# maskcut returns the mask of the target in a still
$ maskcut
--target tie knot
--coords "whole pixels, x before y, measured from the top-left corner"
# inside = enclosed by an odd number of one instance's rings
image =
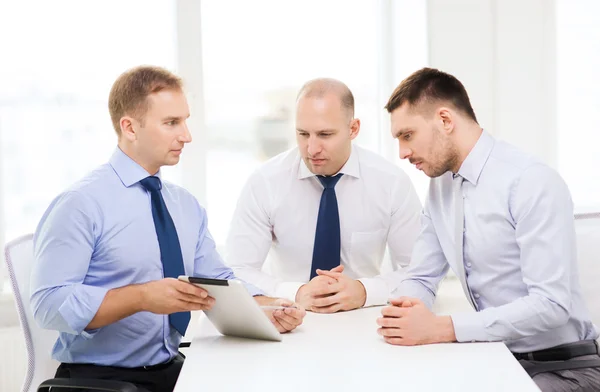
[[[154,176],[150,176],[141,180],[140,182],[145,189],[150,192],[157,191],[161,191],[159,190],[163,187],[159,178]]]
[[[319,180],[322,184],[325,189],[333,189],[343,174],[344,173],[340,173],[335,176],[317,176]]]

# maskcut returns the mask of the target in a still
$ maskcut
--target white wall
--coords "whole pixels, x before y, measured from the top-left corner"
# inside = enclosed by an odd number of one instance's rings
[[[498,138],[511,143],[539,157],[555,168],[557,163],[556,88],[556,45],[555,0],[428,0],[427,9],[428,25],[429,61],[431,66],[453,74],[463,82],[469,94],[480,124]]]

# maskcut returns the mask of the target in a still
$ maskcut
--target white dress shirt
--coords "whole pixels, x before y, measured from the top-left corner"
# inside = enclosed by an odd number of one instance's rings
[[[319,206],[323,187],[317,177],[307,168],[296,147],[267,161],[250,177],[240,196],[227,240],[225,261],[240,278],[259,287],[271,295],[294,300],[299,287],[309,281]],[[360,278],[367,295],[365,306],[384,304],[402,279],[401,267],[408,265],[414,243],[420,229],[419,220],[421,205],[409,178],[401,169],[376,154],[353,144],[350,157],[340,171],[343,175],[335,187],[340,219],[341,245],[340,255],[345,274],[354,279]],[[393,270],[381,276],[380,272],[387,242]],[[270,275],[262,269],[270,249],[269,262]]]
[[[431,307],[439,283],[450,267],[460,279],[466,296],[476,311],[451,315],[458,341],[504,341],[512,352],[529,352],[586,339],[596,339],[598,335],[584,304],[578,278],[573,210],[573,205],[568,188],[560,176],[552,169],[506,143],[496,141],[489,133],[484,132],[465,160],[456,176],[451,173],[432,179],[422,218],[423,228],[415,246],[410,267],[406,270],[406,278],[393,295],[418,297]]]

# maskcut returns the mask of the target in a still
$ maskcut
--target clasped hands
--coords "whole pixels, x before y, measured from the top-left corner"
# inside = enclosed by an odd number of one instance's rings
[[[366,291],[363,285],[360,281],[352,279],[343,274],[344,267],[341,265],[330,270],[323,270],[317,269],[317,276],[312,279],[307,283],[300,287],[295,298],[296,302],[306,309],[318,313],[331,313],[359,308],[365,304],[366,298]]]
[[[401,297],[396,299],[390,300],[390,306],[384,307],[381,312],[382,317],[377,318],[378,332],[388,344],[407,346],[452,342],[456,341],[454,327],[450,316],[438,316],[429,310],[421,300],[415,298]]]

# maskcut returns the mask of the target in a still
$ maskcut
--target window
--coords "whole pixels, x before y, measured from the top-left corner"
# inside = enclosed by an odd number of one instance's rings
[[[5,4],[0,15],[0,37],[3,53],[10,53],[10,61],[0,61],[0,152],[2,172],[3,212],[6,241],[33,231],[46,208],[54,197],[93,168],[107,161],[116,145],[116,136],[112,128],[107,107],[108,94],[115,78],[127,68],[145,63],[159,65],[175,70],[176,58],[175,1],[124,1],[114,0],[91,3],[74,0],[48,2],[36,2],[36,12],[31,12],[29,3],[15,1]],[[169,172],[170,178],[177,181],[178,172]]]
[[[581,211],[600,206],[600,181],[598,175],[600,164],[600,156],[599,152],[600,136],[595,117],[600,107],[600,73],[600,27],[597,22],[597,16],[600,12],[600,2],[593,0],[578,0],[574,1],[558,0],[556,12],[557,20],[557,59],[558,155],[559,169],[569,186],[575,203]]]
[[[279,1],[275,0],[257,0],[249,2],[229,1],[207,1],[202,3],[202,35],[204,82],[205,123],[209,138],[207,153],[207,202],[211,232],[219,244],[224,242],[239,193],[249,175],[265,160],[295,145],[294,111],[296,93],[307,80],[319,77],[332,77],[345,82],[354,93],[356,105],[356,115],[362,122],[361,131],[356,141],[360,145],[383,154],[382,139],[387,144],[394,143],[389,131],[389,124],[381,120],[385,115],[383,107],[393,87],[382,85],[383,61],[391,61],[396,48],[388,38],[382,39],[381,20],[389,17],[381,8],[380,2],[339,0],[324,1],[316,0]],[[407,12],[403,19],[413,19],[412,27],[418,25],[411,38],[417,44],[427,44],[419,39],[426,31],[424,1],[401,5]],[[425,48],[416,53],[417,62],[424,66]],[[406,58],[416,54],[410,47],[398,57]],[[405,76],[414,69],[402,68]],[[412,65],[416,60],[412,58],[405,62]],[[401,79],[393,79],[394,87]]]
[[[196,20],[197,3],[157,0],[114,0],[91,3],[71,0],[35,3],[36,12],[31,12],[29,4],[15,1],[3,3],[0,15],[0,45],[4,53],[11,53],[11,61],[0,62],[0,206],[0,241],[34,231],[43,213],[53,198],[92,169],[107,161],[116,143],[107,108],[108,92],[115,78],[127,68],[141,64],[159,65],[177,72],[185,64],[187,74],[194,71],[185,55],[195,45],[201,45],[203,83],[192,92],[202,103],[204,114],[194,132],[205,132],[208,141],[187,164],[164,169],[166,179],[188,186],[200,184],[198,197],[206,202],[211,230],[218,244],[224,243],[234,207],[246,178],[260,163],[295,144],[294,115],[295,95],[303,83],[315,77],[332,77],[342,80],[352,89],[356,100],[356,114],[363,122],[357,143],[397,161],[383,104],[402,77],[426,63],[425,1],[397,2],[372,2],[359,0],[305,1],[205,1]],[[411,177],[426,177],[404,164]],[[193,31],[201,21],[201,38]]]

